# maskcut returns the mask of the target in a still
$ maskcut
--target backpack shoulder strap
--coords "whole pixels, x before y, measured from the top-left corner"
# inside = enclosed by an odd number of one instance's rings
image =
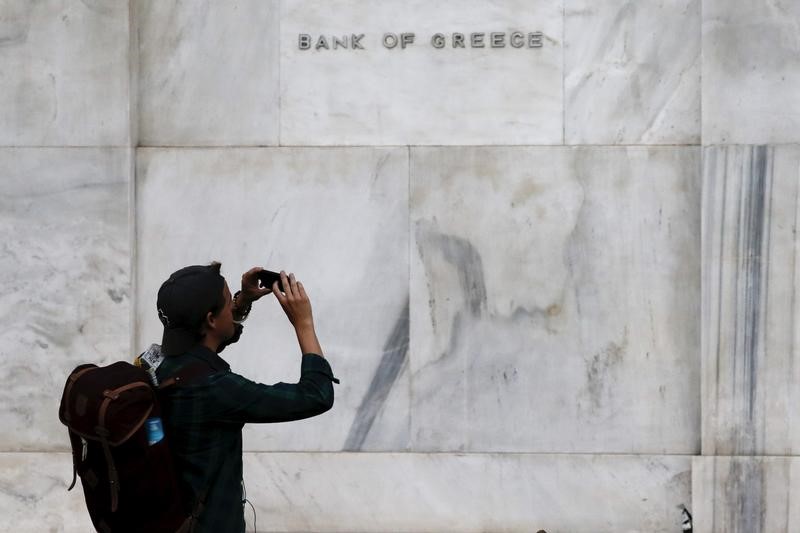
[[[180,369],[174,374],[159,384],[158,390],[162,390],[174,386],[185,386],[201,379],[215,374],[217,371],[208,364],[202,361],[196,361],[185,366]]]

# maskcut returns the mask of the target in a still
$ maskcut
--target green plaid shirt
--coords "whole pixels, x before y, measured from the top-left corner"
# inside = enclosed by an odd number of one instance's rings
[[[208,364],[211,375],[181,386],[167,387],[161,398],[164,427],[185,494],[196,496],[207,490],[205,505],[198,519],[195,532],[224,533],[237,533],[245,531],[242,491],[242,429],[245,423],[285,422],[313,417],[330,409],[335,401],[332,381],[338,383],[326,359],[316,354],[303,354],[301,365],[301,376],[298,383],[267,385],[254,382],[230,371],[230,366],[217,354],[201,345],[182,355],[168,358],[156,369],[160,383],[186,365],[202,361]]]

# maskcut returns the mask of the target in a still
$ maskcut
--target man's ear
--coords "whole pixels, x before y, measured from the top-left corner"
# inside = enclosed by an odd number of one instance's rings
[[[206,316],[205,319],[203,326],[204,331],[208,331],[214,329],[215,325],[215,318],[212,312],[209,311]]]

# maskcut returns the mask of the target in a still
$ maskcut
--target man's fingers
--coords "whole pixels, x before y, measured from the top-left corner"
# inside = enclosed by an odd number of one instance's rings
[[[289,278],[285,271],[281,271],[280,276],[281,274],[281,283],[282,291],[285,297],[285,301],[290,301],[294,299],[294,295],[292,289]]]
[[[281,283],[284,290],[283,292],[286,294],[287,299],[293,299],[292,287],[291,287],[288,276],[286,275],[285,271],[281,271],[280,276],[281,274]]]
[[[279,284],[276,280],[272,286],[272,291],[275,295],[278,300],[281,304],[284,302],[286,296],[282,295],[282,294],[280,290]]]
[[[242,275],[242,281],[244,282],[245,280],[256,276],[259,272],[263,270],[263,268],[259,267],[253,267]]]
[[[301,282],[297,281],[294,273],[291,273],[287,276],[284,270],[280,272],[282,286],[284,290],[286,300],[292,301],[295,299],[303,299],[308,297]]]

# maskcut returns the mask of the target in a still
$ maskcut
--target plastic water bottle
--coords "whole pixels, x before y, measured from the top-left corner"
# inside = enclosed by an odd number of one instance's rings
[[[153,417],[146,420],[146,427],[147,431],[148,445],[153,445],[161,441],[164,437],[164,433],[163,428],[162,421],[160,417]]]

